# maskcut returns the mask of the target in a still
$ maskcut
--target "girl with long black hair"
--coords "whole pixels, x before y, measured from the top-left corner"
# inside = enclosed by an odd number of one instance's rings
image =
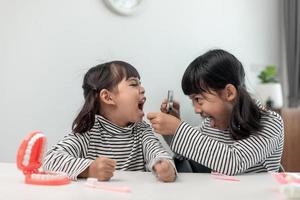
[[[148,113],[147,117],[150,121],[155,132],[165,135],[174,135],[173,139],[171,143],[171,148],[175,153],[211,169],[213,171],[229,175],[251,172],[257,172],[278,171],[280,166],[280,162],[283,149],[284,135],[283,122],[280,116],[275,112],[266,109],[257,101],[252,98],[248,92],[245,85],[245,73],[242,65],[238,59],[230,53],[220,49],[214,49],[200,56],[190,63],[185,72],[182,79],[182,87],[184,94],[189,96],[194,106],[195,113],[199,114],[205,119],[199,129],[194,128],[187,123],[180,120],[178,113],[179,108],[179,104],[175,104],[173,115],[166,114],[166,102],[161,103],[161,113]]]

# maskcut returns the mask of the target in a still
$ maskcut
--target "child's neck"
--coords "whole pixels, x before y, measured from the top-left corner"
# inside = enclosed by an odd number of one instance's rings
[[[103,111],[99,114],[108,120],[112,123],[120,127],[126,127],[130,124],[128,122],[124,121],[124,116],[122,116],[119,114],[115,112],[109,111],[110,112],[106,112],[105,113],[104,108]]]

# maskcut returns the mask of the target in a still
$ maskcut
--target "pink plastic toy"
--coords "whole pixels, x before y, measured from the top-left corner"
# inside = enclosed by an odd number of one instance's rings
[[[29,184],[44,185],[61,185],[70,183],[70,179],[64,174],[60,173],[51,173],[39,171],[40,166],[41,168],[44,150],[46,143],[46,138],[41,131],[33,131],[26,136],[22,142],[18,150],[17,155],[17,168],[24,172],[25,178],[25,183]]]
[[[115,192],[123,192],[127,193],[132,191],[131,190],[130,188],[125,186],[121,187],[115,186],[111,186],[100,182],[95,178],[88,178],[86,183],[84,184],[88,187],[92,187],[93,188],[105,190]]]

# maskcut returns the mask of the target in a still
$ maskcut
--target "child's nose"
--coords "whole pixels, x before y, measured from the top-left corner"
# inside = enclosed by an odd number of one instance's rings
[[[202,109],[199,107],[194,107],[195,113],[202,113]]]
[[[200,106],[196,103],[197,104],[193,104],[195,113],[201,113],[202,111],[201,106]]]
[[[140,92],[141,94],[145,94],[145,90],[143,86],[140,86]]]

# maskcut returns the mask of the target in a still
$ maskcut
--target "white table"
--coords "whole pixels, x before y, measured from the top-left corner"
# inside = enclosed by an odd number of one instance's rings
[[[225,199],[234,200],[236,199],[241,200],[249,199],[254,200],[266,200],[270,199],[275,200],[283,199],[278,190],[279,186],[269,173],[264,173],[238,176],[234,176],[241,181],[237,182],[215,179],[209,174],[202,174],[180,173],[177,179],[174,183],[165,183],[159,182],[153,174],[148,172],[123,172],[119,171],[115,173],[114,177],[105,184],[116,186],[129,186],[133,192],[127,193],[114,192],[85,187],[83,179],[64,186],[41,186],[24,184],[24,177],[21,171],[18,170],[15,164],[11,163],[0,163],[0,200],[56,200],[60,199],[67,200],[94,200],[119,199],[136,199],[143,200],[147,199],[178,200],[214,199],[219,200]]]

